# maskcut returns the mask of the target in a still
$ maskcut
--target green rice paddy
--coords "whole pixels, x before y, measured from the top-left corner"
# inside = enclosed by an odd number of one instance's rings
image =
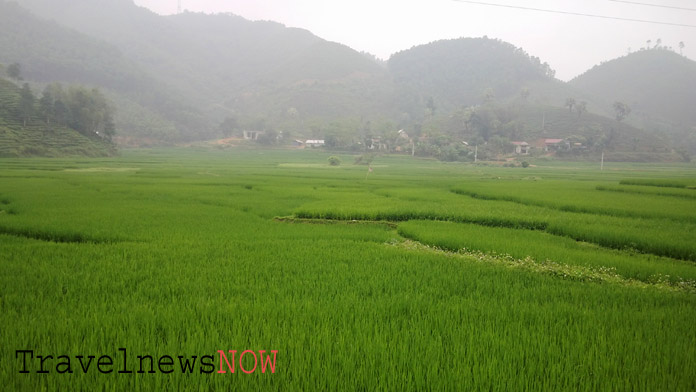
[[[453,164],[395,156],[377,157],[370,174],[364,165],[328,166],[326,153],[314,151],[206,150],[182,149],[129,151],[116,159],[0,159],[0,381],[6,390],[410,390],[696,390],[696,192],[696,166],[609,165],[604,172],[590,165],[548,162],[526,169]],[[214,373],[117,373],[84,372],[74,359],[71,373],[57,373],[55,358],[47,362],[50,374],[38,374],[38,359],[25,374],[16,350],[32,350],[39,355],[108,355],[119,359],[119,348],[128,349],[129,367],[137,367],[136,356],[214,356]],[[275,372],[219,374],[218,350],[277,350]],[[255,362],[246,355],[242,364],[250,369]]]

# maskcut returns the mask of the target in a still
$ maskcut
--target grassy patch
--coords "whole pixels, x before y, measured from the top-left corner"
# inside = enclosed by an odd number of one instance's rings
[[[558,264],[589,267],[597,269],[608,268],[624,278],[650,282],[667,281],[677,285],[688,285],[696,289],[696,265],[692,262],[621,251],[611,250],[538,231],[483,227],[477,225],[446,222],[418,221],[410,221],[399,224],[398,230],[401,235],[408,238],[455,252],[471,250],[492,254],[506,254],[518,259],[530,258],[540,263],[549,262]]]

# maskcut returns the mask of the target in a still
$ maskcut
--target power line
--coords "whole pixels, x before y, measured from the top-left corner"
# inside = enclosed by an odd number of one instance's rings
[[[463,0],[451,0],[456,2],[473,4],[499,7],[543,12],[579,16],[598,18],[616,20],[635,22],[656,24],[696,28],[696,25],[674,23],[657,21],[627,18],[607,16],[574,12],[527,7],[517,6],[502,4],[484,2]]]
[[[655,7],[672,9],[690,11],[696,11],[696,9],[692,8],[681,7],[665,5],[654,4],[630,1],[618,0],[608,0],[614,2],[631,4],[638,5]]]

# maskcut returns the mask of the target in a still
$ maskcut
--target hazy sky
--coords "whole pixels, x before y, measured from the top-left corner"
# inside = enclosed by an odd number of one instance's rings
[[[646,46],[646,41],[661,39],[664,46],[671,46],[679,53],[679,41],[685,42],[684,55],[696,60],[696,28],[643,23],[585,17],[466,3],[452,0],[181,0],[183,10],[209,13],[230,12],[252,20],[273,20],[289,26],[307,29],[321,38],[346,44],[356,50],[369,52],[387,60],[391,54],[418,45],[441,39],[485,36],[501,39],[523,48],[531,55],[539,57],[556,69],[558,79],[569,80],[600,62],[625,55],[630,47],[634,51]],[[625,18],[696,25],[696,11],[657,7],[607,0],[482,0],[480,2]],[[176,13],[178,0],[133,0],[138,4],[161,14]],[[639,3],[696,9],[696,0],[634,0]]]

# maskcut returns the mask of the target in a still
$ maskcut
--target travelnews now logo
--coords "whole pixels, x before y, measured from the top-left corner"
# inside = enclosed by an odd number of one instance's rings
[[[271,350],[269,355],[265,350],[246,350],[239,352],[235,350],[218,350],[216,355],[189,356],[181,355],[175,356],[165,355],[158,357],[150,355],[138,355],[130,363],[126,348],[119,348],[116,356],[104,355],[74,355],[43,355],[35,354],[34,350],[16,350],[16,359],[20,360],[20,373],[48,374],[53,372],[61,374],[97,372],[104,374],[116,373],[121,374],[153,374],[160,373],[167,374],[178,372],[185,374],[197,373],[202,374],[233,374],[238,370],[247,375],[259,371],[265,374],[267,371],[274,374],[276,370],[276,358],[277,350]]]

